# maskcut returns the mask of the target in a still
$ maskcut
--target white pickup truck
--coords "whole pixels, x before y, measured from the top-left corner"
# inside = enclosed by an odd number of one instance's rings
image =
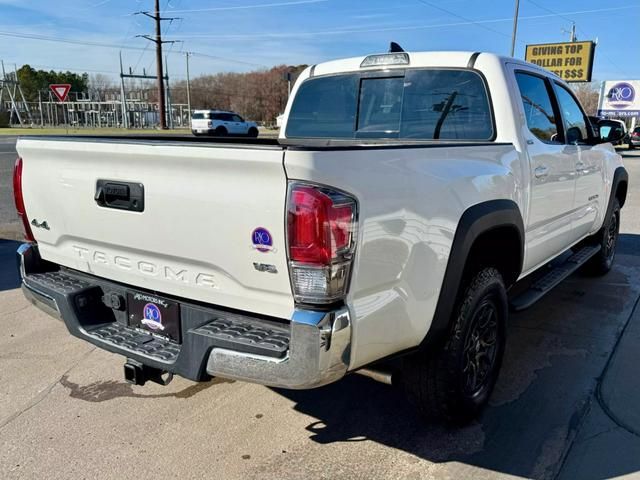
[[[581,265],[597,274],[607,273],[613,262],[628,178],[620,157],[585,114],[569,87],[559,78],[535,65],[486,53],[444,52],[414,53],[398,52],[322,63],[306,69],[298,79],[288,105],[279,139],[185,139],[146,137],[21,137],[14,179],[16,204],[28,238],[18,251],[24,293],[35,304],[63,320],[72,335],[126,357],[125,378],[132,383],[167,382],[174,373],[199,382],[218,376],[295,389],[319,387],[357,370],[400,385],[425,417],[457,423],[472,420],[488,401],[502,361],[508,312],[528,307]]]

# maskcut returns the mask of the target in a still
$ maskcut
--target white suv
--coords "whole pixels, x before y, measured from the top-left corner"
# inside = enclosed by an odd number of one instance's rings
[[[256,122],[247,122],[239,115],[233,112],[216,110],[195,110],[191,120],[191,127],[193,135],[214,135],[218,136],[239,135],[253,137],[257,137],[259,133]]]

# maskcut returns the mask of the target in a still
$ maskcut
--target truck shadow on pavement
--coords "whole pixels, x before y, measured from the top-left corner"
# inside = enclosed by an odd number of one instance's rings
[[[21,243],[16,241],[0,239],[0,291],[11,290],[19,287],[21,283],[19,272],[17,267],[16,252]]]
[[[142,394],[134,392],[134,387],[130,384],[125,382],[110,380],[93,382],[86,385],[80,385],[69,380],[68,375],[64,374],[59,381],[61,385],[69,390],[69,396],[72,398],[94,403],[98,403],[124,397],[146,399],[151,399],[168,398],[173,397],[179,399],[187,399],[208,388],[221,383],[234,383],[233,380],[219,378],[215,378],[207,382],[195,383],[182,390],[176,392],[161,394]]]
[[[532,308],[510,317],[508,345],[502,372],[489,406],[478,421],[462,429],[450,429],[425,425],[405,399],[399,389],[381,384],[357,374],[347,376],[340,382],[310,391],[291,391],[276,389],[278,393],[295,402],[294,409],[317,419],[306,427],[312,441],[322,444],[373,441],[436,463],[454,462],[512,475],[534,478],[572,478],[562,475],[562,467],[575,439],[589,441],[589,432],[580,432],[590,411],[598,408],[594,393],[618,339],[630,318],[640,293],[640,235],[621,235],[615,269],[604,277],[596,278],[575,274]],[[599,480],[640,471],[640,457],[624,462],[618,460],[618,451],[613,448],[599,454],[598,463],[605,465],[606,475],[592,471],[581,472],[579,478]],[[453,464],[450,468],[459,468],[462,475],[464,465]]]

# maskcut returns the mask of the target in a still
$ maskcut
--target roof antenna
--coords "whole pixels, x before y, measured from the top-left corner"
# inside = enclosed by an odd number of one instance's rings
[[[405,50],[397,43],[392,41],[391,43],[390,41],[389,53],[405,52]]]

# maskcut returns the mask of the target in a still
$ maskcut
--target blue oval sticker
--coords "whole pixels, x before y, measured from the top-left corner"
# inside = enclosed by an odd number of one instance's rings
[[[262,227],[257,227],[252,233],[252,241],[254,248],[261,252],[268,252],[272,250],[273,244],[273,239],[269,231]]]

